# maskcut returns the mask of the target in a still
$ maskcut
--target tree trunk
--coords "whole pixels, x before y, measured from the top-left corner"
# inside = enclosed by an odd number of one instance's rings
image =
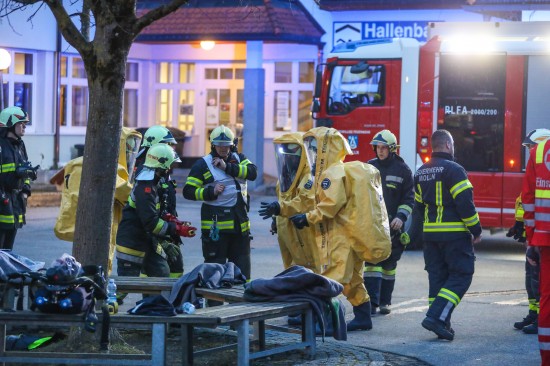
[[[82,57],[87,71],[89,91],[89,109],[87,130],[85,142],[84,157],[74,237],[73,256],[84,265],[97,264],[107,268],[109,252],[110,233],[113,215],[112,210],[117,172],[120,136],[121,132],[126,62],[132,39],[115,27],[105,27],[97,23],[94,45],[90,53],[83,53]]]

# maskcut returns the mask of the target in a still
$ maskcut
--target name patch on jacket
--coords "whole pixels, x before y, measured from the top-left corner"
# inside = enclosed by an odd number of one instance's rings
[[[313,184],[312,180],[308,180],[304,186],[304,188],[309,190],[311,189]]]
[[[328,189],[330,187],[331,183],[332,182],[328,179],[330,178],[326,178],[322,181],[321,186],[321,188],[324,190]]]

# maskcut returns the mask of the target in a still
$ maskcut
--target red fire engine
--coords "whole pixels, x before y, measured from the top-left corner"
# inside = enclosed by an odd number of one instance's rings
[[[312,109],[316,125],[338,128],[347,138],[354,153],[350,160],[366,161],[375,156],[370,143],[374,134],[382,129],[390,129],[398,137],[401,155],[414,172],[431,154],[430,137],[434,129],[448,129],[455,139],[455,158],[467,171],[474,188],[475,202],[483,227],[488,229],[507,228],[514,224],[514,203],[520,191],[526,157],[521,143],[526,133],[535,128],[549,127],[550,103],[550,87],[544,82],[550,73],[550,37],[550,23],[505,23],[432,23],[429,27],[429,41],[422,46],[414,39],[396,39],[364,40],[337,45],[319,70]]]

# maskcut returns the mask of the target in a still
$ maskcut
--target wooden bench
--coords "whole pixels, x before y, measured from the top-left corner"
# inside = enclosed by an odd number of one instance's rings
[[[219,326],[232,325],[237,331],[237,362],[239,366],[249,365],[249,360],[297,349],[305,349],[310,358],[314,356],[316,347],[315,328],[311,306],[306,302],[277,302],[255,303],[241,302],[209,308],[199,309],[192,315],[182,314],[172,317],[141,316],[119,313],[111,316],[111,327],[130,328],[138,326],[152,328],[152,354],[142,355],[98,353],[88,354],[18,351],[6,351],[5,344],[8,328],[12,326],[26,326],[66,328],[73,326],[83,326],[83,316],[79,315],[46,314],[32,311],[0,312],[0,362],[45,363],[96,364],[109,365],[166,365],[166,332],[169,324],[177,324],[181,327],[182,341],[182,359],[184,365],[192,364],[194,357],[209,350],[194,350],[193,337],[194,328],[199,327],[215,328]],[[272,348],[266,350],[264,321],[292,314],[302,314],[304,321],[301,341]],[[256,322],[260,324],[259,345],[260,351],[250,352],[249,322]]]

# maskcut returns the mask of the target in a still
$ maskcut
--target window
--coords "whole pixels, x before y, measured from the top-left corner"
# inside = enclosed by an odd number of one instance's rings
[[[138,89],[124,89],[124,101],[123,125],[127,127],[137,127],[138,113]]]
[[[275,82],[278,83],[291,83],[292,81],[292,62],[276,62],[275,65]]]
[[[191,63],[180,63],[179,66],[179,81],[181,84],[185,84],[194,83],[195,77],[195,64]]]
[[[88,86],[73,86],[72,91],[72,126],[87,126],[88,100]]]
[[[173,81],[173,77],[172,64],[167,62],[161,62],[158,64],[157,71],[157,82],[165,84],[168,83],[172,83]]]
[[[68,65],[67,67],[68,61],[68,57],[66,56],[61,56],[60,59],[60,76],[63,77],[67,77],[67,71]]]
[[[381,65],[370,65],[360,62],[355,65],[334,67],[330,84],[328,103],[328,109],[330,114],[340,114],[347,113],[356,108],[362,106],[380,106],[384,104],[385,97],[383,79],[384,81],[385,68]]]
[[[126,70],[125,75],[126,81],[135,82],[139,81],[139,73],[138,75],[139,69],[139,64],[136,62],[128,62],[126,65]]]
[[[194,114],[195,94],[194,90],[181,90],[179,96],[180,103],[179,107],[178,128],[184,131],[191,131],[194,125],[195,119]]]
[[[277,131],[291,131],[291,91],[287,90],[285,91],[276,91],[274,103],[275,107],[274,114],[274,129]]]
[[[210,80],[214,80],[218,79],[218,69],[208,68],[206,68],[205,71],[205,79]]]
[[[33,119],[33,101],[34,87],[36,83],[34,72],[35,68],[36,55],[31,53],[15,52],[10,52],[12,59],[12,63],[9,68],[2,70],[2,82],[0,85],[0,95],[3,108],[10,106],[17,106],[23,109],[30,114],[31,123]]]
[[[314,83],[315,76],[314,69],[314,63],[312,62],[300,62],[299,65],[299,82],[302,83]]]
[[[81,58],[77,57],[73,57],[72,62],[72,77],[75,78],[80,78],[85,79],[86,77],[86,73],[83,61]]]
[[[172,99],[173,91],[168,89],[162,89],[157,91],[157,119],[156,123],[161,124],[165,126],[171,126],[172,116]]]
[[[455,144],[455,160],[468,171],[491,172],[502,172],[504,168],[504,111],[506,72],[506,55],[478,56],[470,55],[462,57],[455,55],[441,55],[439,86],[439,115],[437,123],[438,128],[446,129],[452,134]]]
[[[220,69],[220,79],[227,80],[232,80],[233,78],[233,69],[229,68],[224,68]]]
[[[307,131],[313,127],[313,120],[311,114],[311,106],[313,95],[313,91],[300,91],[298,94],[298,131]]]
[[[61,127],[62,126],[67,126],[67,86],[65,85],[61,85],[60,98],[59,119]]]

